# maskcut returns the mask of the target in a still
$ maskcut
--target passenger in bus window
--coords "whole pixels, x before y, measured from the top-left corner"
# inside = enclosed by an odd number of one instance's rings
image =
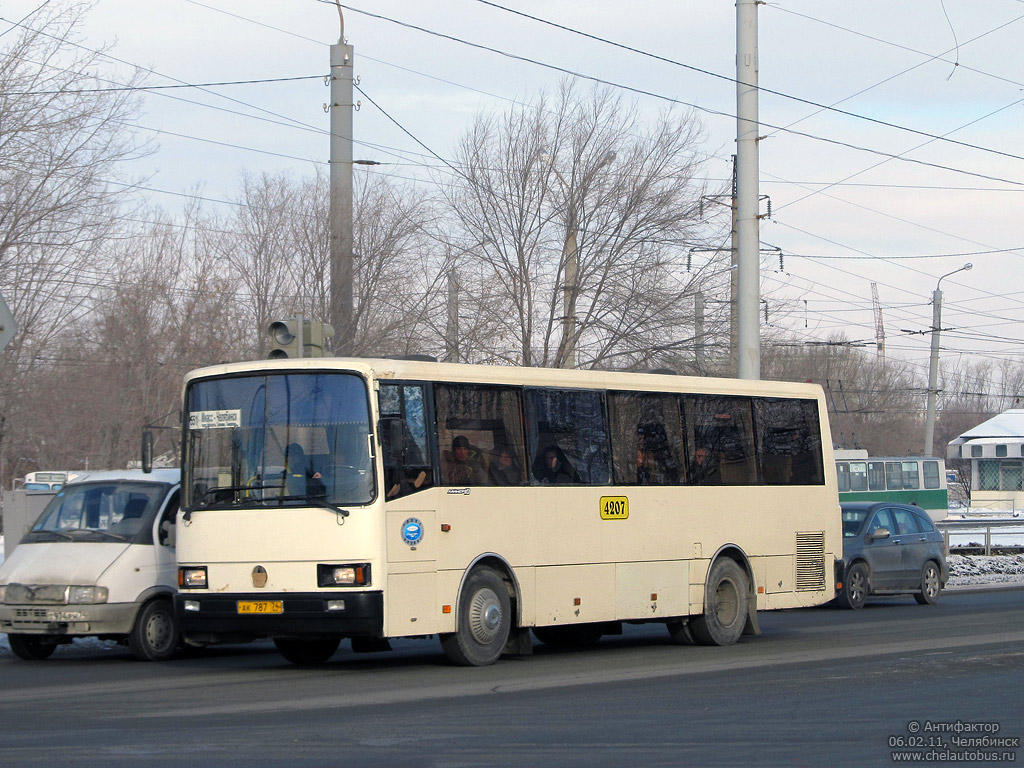
[[[695,485],[714,485],[721,484],[721,477],[718,464],[710,447],[702,445],[695,450],[693,461],[690,466],[689,475],[689,483]]]
[[[414,467],[396,468],[387,469],[387,481],[388,489],[386,495],[386,499],[392,499],[423,489],[427,484],[427,472],[423,469]]]
[[[512,450],[507,446],[501,446],[492,453],[488,474],[491,484],[499,486],[521,485],[523,480],[522,472]]]
[[[470,445],[469,440],[462,434],[453,439],[451,455],[448,468],[448,482],[452,485],[479,485],[486,484],[487,477],[483,467],[482,458],[480,452]]]
[[[679,483],[679,467],[671,449],[664,425],[659,423],[645,423],[638,426],[637,473],[637,484],[672,485]]]
[[[569,463],[562,449],[556,445],[549,445],[542,454],[538,456],[539,462],[535,462],[534,475],[539,482],[549,484],[572,483],[580,481],[578,476]]]

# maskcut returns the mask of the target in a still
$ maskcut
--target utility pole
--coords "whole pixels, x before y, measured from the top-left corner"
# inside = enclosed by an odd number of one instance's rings
[[[759,183],[758,136],[759,122],[758,107],[757,0],[737,0],[737,219],[738,355],[737,376],[742,379],[760,379],[759,302]]]
[[[698,291],[695,295],[695,367],[698,373],[703,373],[705,369],[705,352],[704,348],[705,344],[705,319],[704,296],[703,292]]]
[[[353,127],[353,47],[345,43],[343,14],[339,4],[338,10],[341,23],[339,42],[330,47],[330,236],[331,288],[330,309],[330,321],[337,332],[336,354],[349,355],[353,353],[353,339],[355,333],[353,295],[354,269],[353,240],[353,158],[352,149]]]
[[[730,303],[729,362],[728,375],[738,376],[739,346],[739,310],[738,261],[737,202],[738,197],[737,184],[737,157],[733,154],[732,159],[731,210],[730,287]]]
[[[941,308],[942,294],[940,288],[941,280],[953,274],[971,269],[973,265],[969,262],[960,268],[939,277],[933,295],[933,318],[931,332],[931,343],[925,431],[923,451],[923,456],[933,456],[934,429],[936,416],[937,377],[939,358],[939,342],[941,323]]]
[[[458,278],[454,263],[447,270],[447,291],[448,295],[447,310],[447,322],[445,338],[446,342],[446,362],[456,363],[461,362],[459,339],[459,289]]]

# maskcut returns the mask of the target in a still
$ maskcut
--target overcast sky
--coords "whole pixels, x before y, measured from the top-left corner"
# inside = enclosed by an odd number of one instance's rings
[[[762,221],[761,243],[783,250],[783,271],[774,255],[763,260],[763,292],[769,300],[769,322],[782,324],[801,339],[820,340],[841,331],[851,339],[875,343],[870,283],[877,283],[889,356],[900,356],[927,372],[928,336],[931,320],[931,295],[939,277],[971,262],[974,268],[943,280],[942,359],[951,362],[961,353],[995,361],[1020,357],[1024,311],[1024,234],[1020,210],[1024,197],[1024,149],[1022,145],[1024,0],[785,0],[759,6],[760,119],[760,192],[772,200],[772,219]],[[706,130],[707,177],[725,182],[735,139],[735,5],[705,0],[507,0],[497,4],[662,58],[645,56],[502,10],[482,0],[357,0],[344,11],[346,39],[354,46],[359,86],[389,117],[364,98],[355,118],[355,157],[387,163],[358,173],[376,172],[431,185],[429,167],[442,165],[406,132],[443,158],[451,158],[456,139],[477,112],[503,110],[555,86],[567,70],[634,89],[622,92],[651,116],[670,105],[695,110]],[[325,75],[339,31],[338,8],[326,0],[99,0],[88,18],[83,45],[114,43],[113,56],[151,71],[147,84],[218,82]],[[326,88],[319,79],[147,93],[138,125],[159,150],[140,164],[153,201],[173,212],[184,200],[168,193],[199,190],[208,199],[233,198],[242,170],[310,173],[328,160]],[[44,0],[0,0],[1,31],[36,8]],[[127,65],[111,60],[111,78],[126,77]],[[467,43],[523,57],[517,60]]]

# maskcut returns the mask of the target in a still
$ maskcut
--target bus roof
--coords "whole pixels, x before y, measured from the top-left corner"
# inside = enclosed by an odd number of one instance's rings
[[[185,378],[185,385],[198,378],[260,372],[346,370],[379,379],[442,381],[529,386],[541,383],[546,386],[661,391],[747,395],[772,395],[821,399],[824,393],[820,385],[806,383],[686,376],[658,373],[461,364],[385,358],[354,358],[321,357],[313,358],[262,360],[217,365],[193,370]]]

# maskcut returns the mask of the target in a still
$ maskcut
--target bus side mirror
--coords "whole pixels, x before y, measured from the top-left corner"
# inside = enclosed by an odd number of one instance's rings
[[[151,431],[147,430],[142,433],[141,465],[143,473],[151,473],[153,466],[153,450],[154,446],[153,435]]]

